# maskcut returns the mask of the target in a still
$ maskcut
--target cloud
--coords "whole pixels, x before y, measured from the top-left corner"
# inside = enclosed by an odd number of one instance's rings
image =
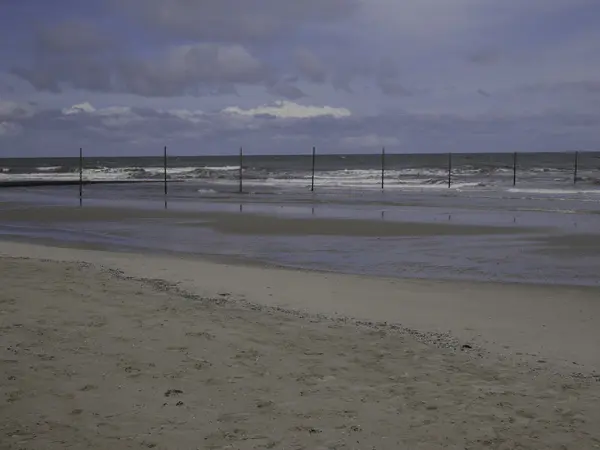
[[[378,86],[384,94],[393,96],[410,95],[410,91],[403,86],[400,79],[400,72],[393,60],[386,58],[381,61],[376,76]]]
[[[19,103],[11,101],[7,101],[0,99],[0,121],[7,120],[15,120],[30,117],[35,113],[35,109],[31,104],[27,103]]]
[[[373,134],[366,134],[368,135],[355,136],[351,136],[341,139],[341,145],[356,149],[356,148],[371,149],[385,147],[397,147],[400,143],[399,137],[389,136],[381,136]]]
[[[129,125],[135,122],[140,122],[151,119],[171,119],[175,118],[189,123],[198,124],[204,121],[205,112],[199,110],[177,109],[157,109],[157,110],[138,108],[134,108],[126,106],[113,106],[98,109],[88,102],[80,103],[61,109],[62,116],[85,116],[89,118],[96,118],[100,120],[102,124],[108,127],[121,127]]]
[[[330,116],[336,118],[351,117],[351,112],[344,108],[337,108],[326,106],[321,107],[300,105],[296,103],[285,101],[277,101],[272,105],[266,105],[245,110],[238,107],[229,107],[224,109],[223,113],[234,115],[261,117],[262,116],[271,116],[277,118],[296,119],[315,118],[313,117]]]
[[[525,2],[521,0],[504,0],[501,4],[494,0],[430,0],[408,1],[386,0],[371,0],[362,3],[361,14],[359,21],[368,32],[377,29],[381,36],[390,36],[418,38],[423,42],[410,41],[409,45],[416,47],[437,42],[441,38],[451,38],[453,42],[463,41],[463,38],[476,34],[481,38],[474,43],[479,46],[483,40],[493,38],[491,31],[501,30],[505,33],[518,30],[511,29],[510,25],[521,25],[528,21],[545,21],[564,18],[564,13],[594,7],[598,4],[593,0],[529,0]]]
[[[38,91],[57,93],[73,88],[94,92],[122,92],[148,97],[223,95],[236,94],[238,85],[264,86],[269,93],[288,99],[297,99],[304,96],[301,88],[290,83],[272,83],[287,74],[294,73],[310,83],[323,84],[328,80],[330,70],[309,46],[290,46],[294,32],[302,33],[324,24],[342,24],[361,10],[361,0],[307,0],[300,2],[289,0],[263,0],[259,5],[238,0],[205,0],[194,2],[186,0],[114,0],[111,19],[118,22],[127,18],[147,33],[149,44],[141,51],[133,33],[117,28],[117,33],[89,19],[73,19],[48,25],[33,31],[35,35],[31,63],[14,65],[10,73],[28,82]],[[386,77],[378,82],[386,94],[403,93],[396,81]],[[341,55],[347,30],[338,37],[339,43],[329,50]],[[279,45],[287,46],[285,58],[269,58]],[[351,89],[339,77],[332,83],[349,93]],[[320,27],[322,39],[327,40],[332,31],[327,27]]]
[[[89,30],[81,45],[68,45],[66,36],[69,32],[80,31],[79,27],[70,26],[60,32],[60,39],[45,46],[43,52],[39,53],[32,67],[17,67],[12,69],[12,73],[27,81],[38,90],[59,93],[67,86],[97,92],[123,92],[148,97],[164,97],[186,95],[236,94],[235,84],[256,85],[264,84],[269,77],[269,69],[244,47],[238,44],[225,44],[205,43],[170,46],[146,58],[115,53],[108,55],[94,51],[106,48],[100,44],[101,39],[93,40]],[[72,39],[79,39],[76,33]]]
[[[16,66],[11,69],[11,73],[27,81],[37,90],[57,93],[62,91],[62,85],[66,83],[75,88],[84,89],[92,91],[108,91],[111,87],[111,75],[108,63],[114,56],[117,49],[114,42],[109,38],[105,32],[92,23],[72,20],[40,28],[35,31],[33,50],[33,65],[29,67]]]
[[[133,19],[141,21],[146,27],[156,29],[175,37],[199,41],[226,42],[240,42],[263,41],[291,34],[304,25],[327,24],[346,18],[358,10],[360,0],[263,0],[259,2],[234,0],[113,0],[118,7],[128,12]]]
[[[308,80],[315,83],[322,83],[326,81],[327,76],[327,72],[322,62],[309,50],[305,48],[296,49],[295,58],[295,64],[299,73]]]
[[[28,68],[16,67],[11,69],[11,73],[24,80],[30,83],[36,90],[57,93],[61,92],[60,84],[61,82],[58,70],[53,74],[51,69],[38,67],[34,68]]]
[[[187,94],[196,95],[206,95],[208,90],[212,93],[234,93],[236,84],[257,85],[265,83],[269,76],[269,70],[245,48],[236,44],[198,44],[171,47],[159,57],[145,60],[137,59],[121,61],[116,71],[116,77],[122,91],[149,97],[156,96],[174,96]]]
[[[297,100],[301,98],[306,97],[306,95],[301,89],[294,85],[287,82],[278,82],[268,88],[268,92],[272,95],[276,97],[282,97],[289,100]]]
[[[209,92],[209,95],[216,96],[221,96],[221,95],[225,96],[229,95],[239,97],[240,95],[237,89],[235,84],[229,83],[219,83],[213,90]]]
[[[349,73],[345,71],[339,71],[334,74],[332,81],[332,85],[335,90],[339,91],[343,91],[349,94],[353,93],[351,86],[353,76]]]
[[[73,54],[86,55],[90,53],[101,53],[115,47],[116,43],[112,39],[92,22],[84,22],[73,20],[69,20],[49,27],[45,26],[38,30],[35,37],[35,51],[41,54]]]
[[[41,142],[55,140],[57,149],[65,144],[68,133],[75,139],[120,142],[125,149],[166,139],[211,143],[213,149],[243,139],[265,146],[274,135],[290,144],[319,139],[331,146],[379,145],[376,139],[398,138],[398,144],[427,149],[434,147],[527,148],[585,145],[596,132],[589,127],[599,112],[600,37],[596,20],[600,12],[597,0],[433,0],[411,1],[381,0],[111,0],[84,2],[31,0],[12,4],[9,11],[16,11],[0,30],[0,84],[14,86],[13,92],[1,92],[17,102],[0,102],[0,121],[3,125],[3,139],[10,139],[23,148],[37,136]],[[27,19],[33,7],[46,20],[35,23]],[[575,120],[585,121],[571,138],[556,134],[572,132]],[[345,105],[328,111],[322,105]],[[22,100],[35,100],[39,105],[30,105]],[[536,132],[523,133],[525,125]]]
[[[397,110],[367,116],[352,114],[344,108],[305,106],[289,102],[282,102],[251,108],[231,107],[211,112],[188,109],[161,109],[124,106],[96,107],[89,102],[82,102],[67,108],[31,110],[28,114],[16,113],[21,107],[3,105],[4,116],[0,120],[1,138],[6,156],[59,156],[74,153],[81,146],[89,153],[117,155],[124,154],[150,155],[167,145],[177,154],[195,154],[202,148],[213,154],[231,154],[242,144],[249,153],[302,153],[315,144],[324,152],[379,152],[383,145],[388,152],[426,152],[505,151],[517,148],[532,151],[558,151],[593,149],[600,138],[600,112],[578,113],[549,112],[516,116],[486,114],[469,116],[430,114],[411,114]]]
[[[62,109],[62,114],[67,115],[79,114],[84,113],[92,113],[96,112],[96,108],[95,108],[88,102],[84,102],[84,103],[73,105],[70,107]]]
[[[170,115],[178,118],[182,120],[191,122],[192,123],[199,123],[203,121],[203,117],[205,114],[201,111],[197,110],[193,111],[182,109],[178,109],[174,110],[161,111]]]
[[[136,123],[144,121],[144,118],[131,107],[121,106],[115,106],[98,109],[88,102],[85,102],[80,104],[76,104],[61,110],[62,120],[80,120],[90,122],[97,122],[95,126],[99,126],[110,129],[129,127]]]
[[[596,80],[587,80],[556,83],[539,83],[531,85],[527,85],[520,88],[521,91],[532,93],[555,93],[588,94],[600,94],[600,79]]]
[[[468,60],[473,63],[479,65],[490,65],[495,63],[500,60],[500,51],[497,49],[492,49],[488,48],[486,49],[480,49],[472,53],[468,56]]]
[[[15,136],[21,133],[23,127],[18,124],[10,122],[1,122],[0,120],[0,138],[4,137],[5,136]]]

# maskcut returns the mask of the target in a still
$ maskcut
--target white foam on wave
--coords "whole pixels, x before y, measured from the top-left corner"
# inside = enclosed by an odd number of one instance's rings
[[[66,173],[62,174],[46,173],[36,173],[20,174],[0,173],[0,181],[16,181],[39,180],[65,180],[78,179],[78,177],[73,174]]]
[[[204,167],[199,167],[199,169],[213,171],[236,171],[240,169],[240,166],[206,166]]]
[[[200,167],[190,166],[188,167],[167,167],[167,175],[172,176],[187,176],[192,175],[200,171],[212,171],[219,172],[217,171],[230,172],[239,170],[239,166],[202,166]],[[125,168],[120,170],[126,170],[130,172],[133,170],[142,171],[153,176],[162,175],[164,172],[164,167],[136,167],[134,168]]]
[[[432,179],[437,179],[444,183],[448,176],[448,170],[439,168],[408,168],[404,169],[388,169],[384,171],[385,180],[396,181],[404,183],[415,181],[418,182],[427,183]],[[369,180],[376,182],[381,180],[382,172],[381,168],[375,169],[348,169],[325,171],[317,171],[315,174],[315,180],[326,179],[336,179],[343,180],[347,179],[356,180]],[[461,176],[470,179],[493,180],[495,172],[509,173],[508,169],[505,170],[495,169],[491,172],[482,171],[481,169],[469,169],[457,168],[452,171],[452,177]],[[304,172],[303,178],[312,177],[308,172]],[[498,179],[505,179],[504,177],[498,176]]]
[[[71,181],[79,179],[79,172],[62,172],[58,173],[50,171],[40,171],[42,172],[13,174],[9,173],[0,173],[0,180],[5,181],[27,181],[34,180]],[[98,168],[93,169],[83,169],[83,176],[84,180],[95,181],[117,181],[130,179],[130,174],[122,169]]]
[[[94,169],[83,169],[83,175],[84,179],[95,181],[115,181],[126,180],[130,178],[131,173],[131,169],[111,168],[96,168]]]
[[[529,207],[531,208],[520,208],[519,211],[538,212],[550,213],[571,214],[576,214],[579,212],[575,210],[566,209],[548,208],[535,208]]]
[[[527,170],[531,171],[529,172],[540,173],[550,173],[548,174],[556,173],[569,172],[570,174],[570,169],[567,171],[566,169],[558,168],[531,168]]]
[[[486,174],[482,176],[453,176],[450,189],[455,191],[484,190],[496,189],[525,197],[550,197],[578,198],[584,201],[595,201],[600,192],[600,187],[591,190],[589,185],[568,188],[552,187],[526,187],[510,188],[500,180],[497,182]],[[448,172],[442,169],[424,168],[386,169],[384,183],[386,190],[429,191],[448,190],[447,180]],[[342,169],[329,171],[319,171],[315,173],[315,186],[325,189],[338,190],[374,190],[381,189],[381,169]],[[170,180],[187,180],[208,181],[220,185],[232,185],[238,183],[237,172],[240,166],[230,165],[229,166],[179,167],[167,167],[167,174]],[[113,168],[105,167],[87,168],[82,172],[85,181],[95,181],[156,180],[161,178],[164,172],[164,167],[132,167]],[[284,189],[305,189],[311,185],[311,173],[307,171],[284,173],[273,170],[272,177],[262,172],[267,178],[254,178],[250,174],[244,178],[244,186],[265,186]],[[71,172],[61,172],[59,166],[35,168],[36,172],[28,173],[10,173],[9,169],[0,167],[0,181],[52,180],[63,181],[74,181],[80,179],[76,168]],[[209,190],[200,190],[199,195],[210,195],[216,193]]]
[[[364,179],[356,178],[342,179],[338,178],[318,177],[315,176],[315,185],[323,188],[336,189],[381,189],[381,179],[376,179],[370,178]],[[427,178],[418,180],[412,179],[385,179],[384,182],[385,189],[410,190],[423,190],[448,189],[448,184],[446,179],[437,179]],[[296,187],[310,185],[312,177],[308,176],[303,178],[287,179],[280,179],[270,178],[264,181],[258,180],[250,180],[249,183],[261,184],[273,187]],[[486,186],[483,182],[464,182],[462,183],[451,183],[451,189],[458,190],[470,188],[482,188]]]
[[[132,166],[128,167],[111,168],[107,167],[87,168],[83,170],[83,179],[91,181],[120,181],[134,178],[138,180],[150,179],[154,179],[164,174],[164,167],[140,167]],[[18,173],[12,174],[8,168],[0,168],[0,180],[8,181],[46,180],[67,181],[79,179],[79,173],[76,168],[71,172],[57,172],[61,169],[60,165],[50,167],[35,167],[35,172],[27,173]],[[171,179],[184,178],[194,178],[194,174],[199,170],[229,172],[239,170],[239,166],[191,167],[167,167],[167,174]]]
[[[381,170],[335,170],[337,171],[318,172],[314,174],[315,185],[327,189],[381,189]],[[385,172],[384,184],[386,189],[409,190],[423,190],[448,189],[448,183],[447,174],[439,171],[430,171],[435,175],[421,178],[410,177],[418,171],[411,170],[409,175],[404,171],[396,170]],[[291,177],[269,177],[265,179],[245,178],[244,185],[251,186],[265,186],[277,188],[303,188],[311,184],[312,174],[305,172]],[[483,188],[489,185],[480,181],[469,182],[454,180],[451,185],[451,189],[458,190],[464,189]],[[226,185],[237,183],[237,177],[227,179],[215,179],[210,182]]]
[[[219,193],[216,190],[212,189],[198,189],[197,192],[202,195],[215,195]]]
[[[167,167],[167,175],[180,175],[193,173],[198,168],[194,167],[176,167],[178,168],[171,167]],[[159,175],[164,173],[164,167],[143,167],[145,168],[137,167],[133,167],[121,170],[126,170],[133,171],[131,170],[143,171],[146,173],[153,175]]]
[[[546,188],[511,188],[507,191],[513,193],[552,195],[568,195],[589,194],[593,194],[600,195],[600,189],[593,190],[585,189],[568,189]]]
[[[36,171],[41,172],[54,172],[61,169],[63,167],[61,166],[47,166],[45,167],[38,167],[37,166]]]
[[[359,179],[376,180],[381,179],[381,169],[348,169],[327,171],[315,173],[315,179],[349,179]],[[415,177],[425,177],[429,178],[434,177],[443,177],[447,176],[447,171],[439,169],[418,168],[411,168],[413,169],[390,170],[385,170],[385,177],[390,179],[399,178],[404,176]]]
[[[191,166],[187,167],[167,167],[167,174],[181,174],[192,173],[199,170],[218,171],[230,171],[239,170],[239,166]],[[129,169],[134,169],[143,170],[149,173],[163,173],[165,167],[138,167]]]

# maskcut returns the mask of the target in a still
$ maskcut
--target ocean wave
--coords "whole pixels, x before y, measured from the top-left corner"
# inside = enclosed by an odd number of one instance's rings
[[[47,167],[36,167],[36,171],[39,172],[57,172],[63,170],[63,166],[49,166]]]
[[[563,170],[565,177],[561,178],[556,175],[562,170],[532,169],[518,171],[517,178],[521,191],[515,190],[524,194],[598,194],[600,189],[594,190],[594,186],[600,186],[600,180],[589,172],[579,176],[577,188],[566,188],[567,179],[572,181],[572,175]],[[448,189],[448,169],[429,167],[414,167],[404,168],[392,167],[384,171],[384,189]],[[512,184],[512,168],[466,165],[453,168],[451,188],[456,190],[465,189],[496,189],[507,190]],[[262,186],[278,188],[304,189],[311,184],[312,172],[305,167],[293,169],[288,168],[242,166],[244,184],[248,186]],[[316,186],[333,189],[381,189],[382,168],[342,169],[326,170],[317,167],[314,177]],[[220,165],[167,167],[167,179],[201,184],[202,182],[222,184],[238,183],[240,165]],[[147,166],[109,167],[98,164],[85,167],[83,171],[83,179],[91,181],[162,180],[164,176],[164,166]],[[79,169],[76,165],[27,167],[0,167],[0,180],[16,181],[31,180],[77,180],[79,176]],[[540,180],[540,189],[529,187]],[[203,195],[211,195],[207,190]],[[565,185],[564,189],[559,185]]]

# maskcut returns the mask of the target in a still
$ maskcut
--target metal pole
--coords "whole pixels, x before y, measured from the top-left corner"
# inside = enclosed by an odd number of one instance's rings
[[[449,153],[448,156],[448,188],[452,187],[451,186],[452,178],[452,153]]]
[[[83,155],[82,148],[80,148],[79,151],[79,198],[80,206],[82,205],[83,195]]]
[[[316,147],[313,146],[312,151],[312,168],[311,187],[311,192],[314,192],[315,177],[315,173]]]
[[[513,157],[513,186],[516,186],[517,168],[517,152],[514,152]]]
[[[575,152],[574,169],[574,177],[573,181],[575,185],[577,183],[578,171],[578,151]]]
[[[385,147],[382,148],[381,161],[381,187],[382,191],[384,189],[385,179]]]
[[[240,147],[239,154],[239,194],[243,193],[243,149],[244,148]]]
[[[167,170],[167,148],[165,145],[164,150],[164,156],[163,160],[164,166],[164,195],[167,196],[168,192]]]

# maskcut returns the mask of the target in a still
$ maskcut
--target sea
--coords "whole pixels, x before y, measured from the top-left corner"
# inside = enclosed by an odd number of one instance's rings
[[[425,189],[433,187],[447,187],[449,174],[453,188],[499,188],[512,185],[516,178],[519,185],[540,189],[558,189],[570,187],[576,182],[581,187],[600,188],[600,152],[579,152],[575,153],[524,153],[406,154],[314,155],[315,186],[322,188],[381,189],[382,174],[385,189]],[[182,180],[211,185],[218,191],[237,184],[241,173],[247,186],[280,189],[306,188],[312,181],[313,155],[233,156],[166,156],[167,178],[171,180]],[[83,175],[86,180],[108,181],[121,180],[151,180],[164,178],[164,157],[83,157]],[[74,179],[79,175],[79,158],[42,158],[0,159],[0,181],[23,179]]]
[[[380,276],[600,286],[600,152],[514,153],[319,155],[169,156],[163,157],[124,157],[114,158],[83,156],[81,176],[86,183],[79,198],[80,159],[76,158],[0,159],[0,184],[40,181],[75,183],[70,185],[23,186],[0,190],[0,201],[13,208],[31,205],[111,206],[132,208],[227,212],[233,214],[261,214],[298,219],[347,219],[512,227],[536,232],[513,233],[506,235],[364,237],[348,236],[284,236],[223,234],[208,227],[190,227],[178,220],[128,221],[47,224],[3,222],[0,207],[0,235],[11,238],[40,238],[100,245],[120,250],[163,251],[237,257],[286,266]]]

